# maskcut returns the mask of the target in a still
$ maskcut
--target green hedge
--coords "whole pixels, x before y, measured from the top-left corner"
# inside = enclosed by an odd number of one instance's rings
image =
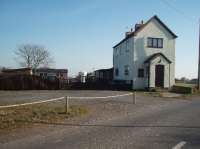
[[[187,86],[182,86],[174,85],[172,88],[172,92],[186,94],[194,94],[192,93],[196,92],[196,88],[195,87]]]

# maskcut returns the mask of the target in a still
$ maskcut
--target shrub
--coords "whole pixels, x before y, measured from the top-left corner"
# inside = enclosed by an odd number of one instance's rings
[[[189,86],[182,86],[174,85],[171,90],[172,92],[184,94],[193,94],[195,91],[195,87]]]

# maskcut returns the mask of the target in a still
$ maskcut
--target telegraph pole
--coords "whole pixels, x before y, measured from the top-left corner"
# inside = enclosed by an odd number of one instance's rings
[[[199,58],[198,63],[198,89],[200,92],[200,18],[199,20],[199,56],[198,60]]]

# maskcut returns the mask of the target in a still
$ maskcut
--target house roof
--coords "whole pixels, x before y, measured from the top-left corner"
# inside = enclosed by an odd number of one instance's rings
[[[113,71],[113,68],[108,68],[110,69],[103,69],[95,70],[96,73],[97,71],[100,72]]]
[[[4,69],[1,71],[5,73],[6,71],[6,73],[10,72],[14,72],[25,71],[31,71],[31,68],[21,68],[17,69]]]
[[[44,68],[40,68],[35,70],[37,71],[35,72],[40,72],[53,73],[68,73],[68,69],[56,69]]]
[[[114,48],[121,44],[121,43],[125,41],[131,37],[135,36],[142,30],[154,19],[156,19],[169,33],[174,37],[172,38],[177,38],[178,36],[174,33],[160,20],[157,15],[154,15],[153,17],[149,19],[146,23],[140,25],[142,26],[138,27],[140,28],[132,32],[128,35],[126,37],[113,47]]]
[[[163,57],[168,63],[172,63],[164,54],[160,53],[156,53],[152,55],[145,60],[144,63],[151,63],[149,62],[159,56]]]

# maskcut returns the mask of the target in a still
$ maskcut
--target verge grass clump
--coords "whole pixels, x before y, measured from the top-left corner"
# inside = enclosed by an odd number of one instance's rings
[[[29,126],[32,124],[42,122],[61,122],[67,119],[80,116],[87,113],[88,111],[87,107],[83,106],[70,106],[69,110],[66,114],[64,105],[60,106],[62,105],[57,106],[52,104],[45,104],[40,105],[36,105],[24,107],[9,108],[5,109],[0,109],[0,131],[1,131],[18,128],[18,127]]]
[[[148,92],[143,92],[143,95],[147,96],[156,97],[162,97],[161,93],[159,92],[154,91],[150,91]]]

